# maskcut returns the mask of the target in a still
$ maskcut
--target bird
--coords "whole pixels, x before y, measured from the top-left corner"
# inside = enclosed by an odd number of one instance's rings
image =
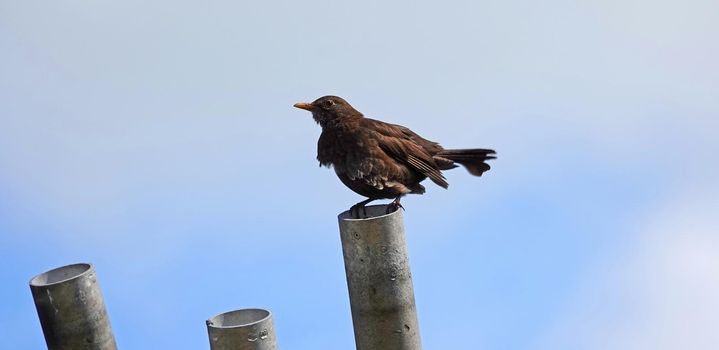
[[[311,112],[314,120],[322,129],[317,146],[317,158],[320,166],[332,167],[342,183],[354,192],[368,198],[350,207],[349,214],[355,218],[360,218],[360,209],[366,218],[366,204],[379,199],[394,199],[386,208],[387,215],[403,207],[400,202],[401,198],[407,194],[425,194],[425,187],[419,183],[428,178],[437,185],[446,189],[449,185],[442,172],[463,165],[473,176],[480,176],[491,168],[486,161],[496,158],[496,152],[491,149],[478,148],[468,149],[445,149],[439,143],[427,140],[406,127],[377,120],[366,117],[341,97],[329,95],[321,97],[310,103],[306,102],[295,103],[294,107]]]

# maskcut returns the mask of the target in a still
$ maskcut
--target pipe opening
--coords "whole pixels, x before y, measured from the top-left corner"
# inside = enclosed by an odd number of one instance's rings
[[[349,210],[343,212],[339,215],[339,219],[345,221],[358,221],[365,220],[378,219],[386,217],[393,215],[397,215],[399,211],[404,210],[401,208],[391,213],[387,214],[386,212],[388,205],[372,205],[365,207],[367,215],[365,217],[360,209],[360,213],[361,217],[359,219],[354,217],[350,214]]]
[[[79,263],[53,269],[38,275],[30,280],[30,285],[38,287],[46,286],[63,282],[79,277],[92,269],[92,265],[85,263]]]
[[[250,326],[262,322],[271,316],[271,314],[268,310],[260,309],[242,309],[240,310],[235,310],[220,314],[213,317],[208,320],[208,324],[210,327],[221,328],[238,328]]]

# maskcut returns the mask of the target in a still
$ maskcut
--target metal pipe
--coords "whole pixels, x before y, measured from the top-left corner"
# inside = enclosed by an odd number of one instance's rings
[[[220,314],[210,318],[206,321],[211,350],[278,350],[272,316],[270,311],[262,309],[241,309]]]
[[[116,345],[94,268],[91,264],[79,263],[54,269],[41,274],[31,279],[29,283],[45,338],[49,350],[116,350]]]
[[[387,206],[367,206],[368,219],[353,219],[349,212],[341,213],[338,218],[354,329],[356,348],[360,350],[414,350],[421,349],[421,344],[408,255],[404,230],[402,209],[389,214],[385,214]]]

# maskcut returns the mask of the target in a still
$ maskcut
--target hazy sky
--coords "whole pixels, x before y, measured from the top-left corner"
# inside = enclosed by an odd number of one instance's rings
[[[205,318],[245,306],[271,309],[282,349],[351,349],[354,345],[336,215],[362,199],[342,185],[331,170],[316,167],[316,140],[320,131],[308,113],[291,106],[329,93],[343,96],[365,115],[402,124],[448,147],[488,147],[499,152],[492,170],[478,180],[459,168],[448,173],[449,191],[427,183],[428,193],[403,200],[421,334],[426,349],[714,349],[719,342],[719,218],[719,101],[719,5],[714,1],[605,1],[363,2],[113,1],[0,1],[0,328],[0,349],[39,349],[45,344],[27,283],[32,276],[55,267],[82,261],[95,264],[118,344],[123,349],[208,349]]]

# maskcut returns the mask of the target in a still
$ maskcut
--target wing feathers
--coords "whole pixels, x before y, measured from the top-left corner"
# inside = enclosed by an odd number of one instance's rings
[[[436,165],[432,165],[428,164],[420,159],[410,154],[407,158],[407,162],[413,167],[428,177],[434,182],[443,188],[447,188],[449,184],[447,182],[445,178],[441,173],[436,167]]]

